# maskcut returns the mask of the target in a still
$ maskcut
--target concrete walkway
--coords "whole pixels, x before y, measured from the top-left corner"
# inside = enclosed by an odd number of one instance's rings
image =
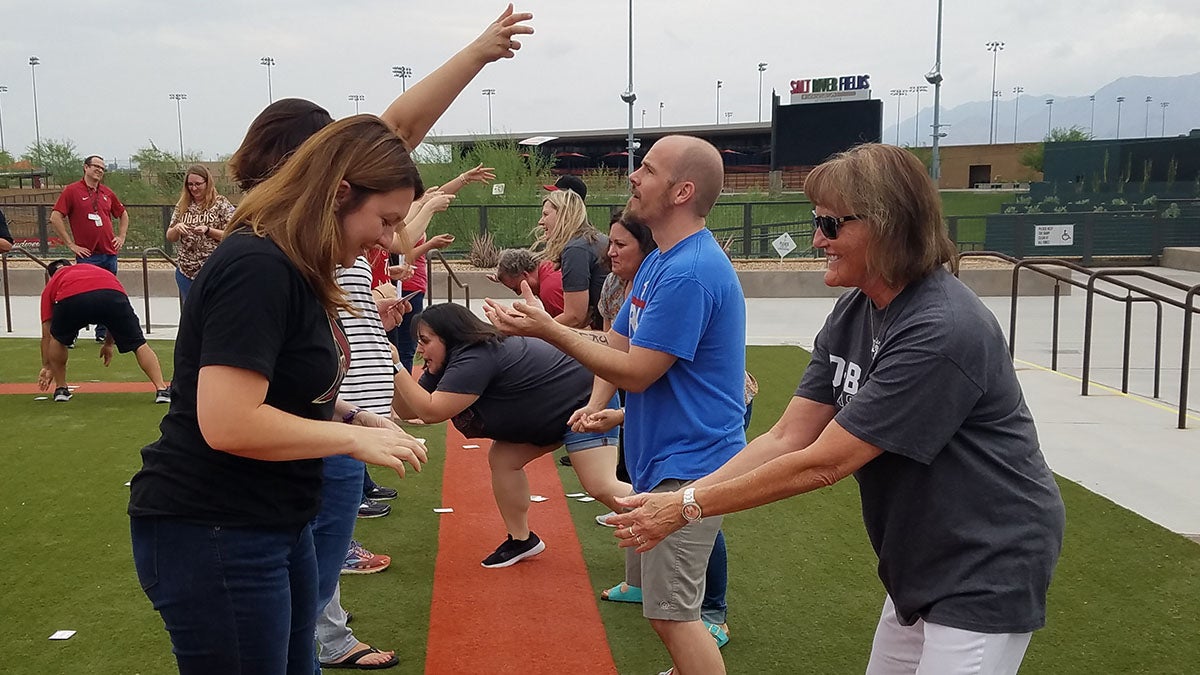
[[[1054,471],[1173,531],[1200,541],[1200,390],[1200,348],[1193,344],[1188,429],[1176,429],[1181,357],[1182,309],[1164,307],[1160,398],[1153,398],[1154,311],[1149,306],[1136,306],[1133,312],[1129,396],[1120,392],[1123,347],[1124,305],[1098,298],[1095,308],[1090,396],[1080,396],[1085,296],[1079,289],[1060,301],[1059,372],[1049,371],[1053,301],[1051,297],[1026,297],[1019,300],[1016,359],[1020,381],[1035,417],[1047,459]],[[808,349],[835,300],[823,298],[780,299],[758,298],[748,300],[747,342],[756,345],[795,345]],[[151,298],[152,339],[173,339],[176,335],[179,308],[176,298]],[[13,331],[2,336],[39,337],[37,297],[12,298]],[[1010,301],[1004,297],[984,299],[1008,333]],[[1200,283],[1200,273],[1150,267],[1153,273],[1174,278],[1189,286]],[[134,305],[140,315],[144,312],[142,298],[134,297]],[[1182,294],[1162,289],[1165,295],[1182,298]],[[30,378],[36,375],[36,364],[30,364]],[[1200,343],[1200,322],[1193,328]]]

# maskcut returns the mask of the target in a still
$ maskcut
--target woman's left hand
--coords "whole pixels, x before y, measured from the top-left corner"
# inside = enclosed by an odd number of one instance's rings
[[[682,494],[678,491],[662,493],[643,493],[625,497],[617,497],[616,502],[623,509],[632,509],[609,517],[608,522],[616,526],[615,536],[619,539],[619,546],[623,548],[636,547],[636,552],[643,553],[653,548],[668,536],[687,524],[682,514]]]
[[[482,163],[462,173],[461,177],[465,185],[474,182],[479,182],[486,183],[495,180],[496,176],[494,172],[494,168],[486,167],[484,167]]]

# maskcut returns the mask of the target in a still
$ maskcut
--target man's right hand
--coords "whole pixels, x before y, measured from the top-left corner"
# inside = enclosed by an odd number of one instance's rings
[[[519,335],[542,338],[559,325],[543,308],[541,301],[533,294],[527,282],[521,281],[521,299],[511,307],[490,299],[485,299],[484,314],[494,326],[507,335]]]
[[[37,383],[40,391],[46,391],[48,390],[53,379],[52,371],[46,367],[44,367],[40,370]]]
[[[68,248],[74,253],[77,258],[85,258],[91,256],[91,250],[83,247],[73,242],[68,244]]]

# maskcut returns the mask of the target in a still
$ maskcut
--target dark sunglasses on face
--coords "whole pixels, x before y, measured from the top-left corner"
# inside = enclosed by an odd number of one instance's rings
[[[814,214],[813,219],[814,233],[818,228],[826,238],[832,240],[837,239],[842,223],[849,221],[860,220],[860,216],[850,215],[838,217],[828,216],[821,216]]]

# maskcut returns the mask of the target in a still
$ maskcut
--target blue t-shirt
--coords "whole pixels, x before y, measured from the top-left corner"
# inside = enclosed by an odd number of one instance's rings
[[[692,234],[665,253],[654,251],[645,260],[636,274],[630,294],[612,326],[619,333],[630,338],[631,345],[674,355],[678,359],[666,373],[642,393],[628,393],[626,401],[625,447],[627,465],[635,490],[646,493],[666,479],[694,480],[712,473],[744,447],[745,303],[742,290],[730,261],[707,229]]]

